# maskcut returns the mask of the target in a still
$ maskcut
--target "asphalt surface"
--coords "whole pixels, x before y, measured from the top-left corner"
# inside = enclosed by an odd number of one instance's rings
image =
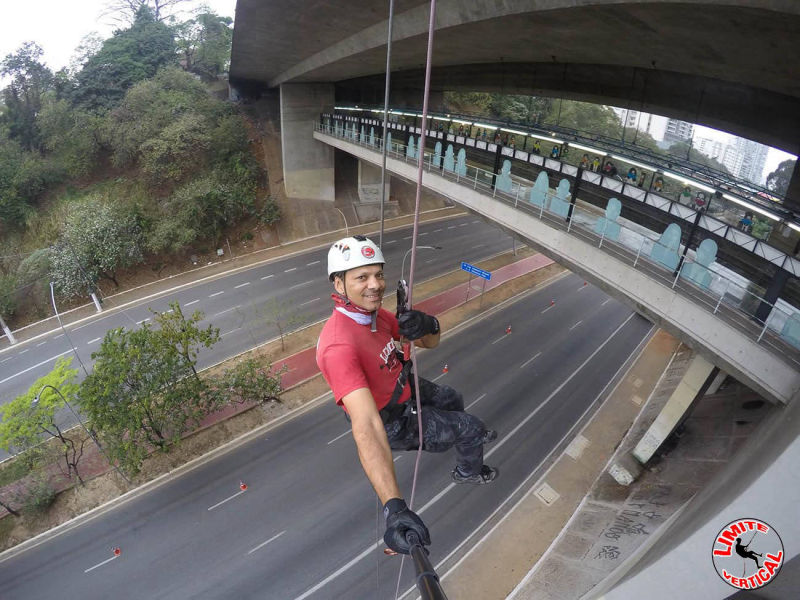
[[[271,262],[190,286],[120,311],[115,311],[66,328],[69,339],[58,329],[49,335],[0,352],[0,405],[26,392],[36,380],[51,371],[58,356],[73,356],[72,367],[81,369],[69,343],[70,339],[83,363],[91,371],[91,353],[98,351],[106,332],[117,327],[134,328],[148,318],[152,324],[153,311],[168,311],[170,302],[178,301],[187,316],[198,309],[206,315],[201,326],[212,324],[219,328],[222,339],[212,349],[202,349],[197,356],[200,368],[215,364],[278,336],[277,326],[269,322],[268,303],[274,299],[291,307],[304,325],[326,318],[330,313],[331,286],[327,279],[327,247]],[[418,283],[460,268],[460,261],[476,262],[512,248],[511,238],[499,230],[472,216],[462,216],[451,219],[420,224],[415,278]],[[399,277],[404,255],[410,249],[412,228],[408,227],[384,233],[384,249],[388,289],[393,290]],[[67,411],[59,416],[62,423],[71,423],[75,420]],[[441,250],[421,249],[424,245],[441,246]],[[410,253],[405,264],[407,278],[410,265]],[[0,450],[0,461],[8,455]]]
[[[401,558],[385,556],[376,540],[384,531],[374,494],[361,469],[347,421],[331,400],[157,488],[31,549],[0,562],[0,596],[3,600],[53,598],[208,599],[394,598]],[[472,532],[485,523],[539,466],[604,390],[652,327],[650,323],[571,274],[446,337],[437,349],[419,353],[419,374],[460,389],[470,410],[501,434],[487,450],[486,463],[500,468],[500,477],[490,486],[455,486],[450,481],[453,453],[422,455],[415,506],[432,532],[431,557],[434,565],[449,555],[458,556]],[[397,453],[396,466],[401,487],[409,497],[416,453]],[[406,560],[399,592],[413,586],[413,572]],[[112,559],[112,547],[122,548],[121,556]],[[250,487],[241,493],[240,480]],[[509,323],[514,333],[504,334]],[[450,372],[441,374],[446,362]]]

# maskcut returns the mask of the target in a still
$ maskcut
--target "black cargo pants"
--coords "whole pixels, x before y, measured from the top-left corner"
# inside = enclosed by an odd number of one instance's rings
[[[444,452],[455,446],[457,458],[456,463],[463,475],[471,475],[479,473],[483,464],[483,438],[487,428],[479,418],[464,412],[463,396],[452,387],[445,385],[441,386],[419,377],[423,436],[423,450],[431,452]],[[416,402],[413,395],[404,405],[404,409],[398,417],[385,423],[385,428],[390,446],[394,450],[415,450],[419,447],[418,420],[416,412]]]

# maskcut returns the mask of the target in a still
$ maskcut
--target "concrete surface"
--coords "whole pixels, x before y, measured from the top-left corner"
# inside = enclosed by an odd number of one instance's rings
[[[800,4],[778,0],[693,0],[682,2],[655,0],[510,0],[464,4],[459,0],[440,0],[437,4],[432,90],[485,90],[576,98],[657,113],[729,131],[797,154],[800,149],[800,92],[794,67],[800,60],[800,48],[795,44],[800,27]],[[383,93],[387,16],[386,2],[323,2],[238,0],[232,52],[231,81],[238,88],[274,87],[287,82],[346,82],[338,99],[373,103]],[[394,97],[401,99],[407,89],[422,89],[429,4],[415,0],[396,3],[392,61]],[[764,42],[743,44],[743,37]]]
[[[531,243],[533,247],[597,285],[616,298],[633,306],[635,310],[668,330],[707,358],[714,364],[769,400],[785,404],[791,402],[800,390],[800,372],[779,353],[756,342],[755,338],[730,325],[692,300],[613,256],[598,251],[596,247],[525,212],[483,193],[445,178],[434,172],[423,172],[423,185],[484,217],[493,221]],[[351,153],[360,159],[377,162],[381,156],[377,151],[315,131],[315,138]],[[417,166],[391,157],[387,159],[387,169],[409,180],[416,176]]]

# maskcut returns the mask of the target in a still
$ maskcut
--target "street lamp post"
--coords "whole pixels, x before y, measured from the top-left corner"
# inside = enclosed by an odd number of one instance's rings
[[[404,273],[404,268],[406,259],[411,252],[410,248],[405,254],[402,262],[401,275],[401,279],[405,280]],[[417,249],[425,249],[440,250],[443,248],[440,246],[417,246]]]
[[[57,387],[49,384],[44,384],[34,398],[31,404],[37,404],[43,391],[48,388],[57,393],[64,402],[66,406],[81,426],[97,446],[102,455],[103,455],[109,464],[115,468],[115,469],[126,482],[130,483],[130,481],[111,460],[94,433],[89,429],[71,405],[67,399],[60,391]]]

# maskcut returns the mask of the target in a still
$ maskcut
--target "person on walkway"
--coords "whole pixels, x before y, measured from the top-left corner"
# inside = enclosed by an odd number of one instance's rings
[[[735,552],[740,556],[744,558],[749,558],[755,561],[757,566],[757,570],[761,568],[756,557],[763,557],[763,554],[757,553],[756,552],[747,550],[749,544],[745,546],[741,544],[741,538],[737,538],[736,541]]]
[[[591,168],[592,172],[598,172],[600,168],[600,161],[599,157],[595,156],[592,161]]]
[[[580,163],[580,167],[585,170],[589,168],[590,164],[588,154],[583,154],[583,156]]]
[[[551,150],[551,158],[555,159],[559,157],[559,149],[557,145],[553,145],[552,149]]]
[[[532,152],[537,155],[541,155],[541,146],[539,141],[535,140],[533,144]]]
[[[334,310],[320,333],[316,353],[317,363],[338,404],[344,409],[352,424],[352,432],[363,469],[383,506],[386,523],[385,543],[394,551],[408,554],[409,548],[404,536],[408,530],[415,531],[424,544],[430,544],[430,536],[421,519],[407,507],[397,483],[391,450],[416,450],[420,443],[415,397],[419,394],[422,413],[422,449],[431,452],[443,452],[455,447],[457,465],[450,475],[455,483],[488,484],[498,476],[496,469],[483,464],[483,445],[497,438],[497,432],[487,429],[480,419],[464,411],[463,397],[455,389],[419,378],[420,390],[415,390],[410,361],[405,361],[394,342],[402,337],[422,348],[436,348],[440,339],[440,327],[437,318],[417,310],[401,311],[398,317],[380,307],[386,286],[383,270],[385,259],[376,244],[364,236],[351,236],[335,242],[328,252],[328,276],[334,287]]]

